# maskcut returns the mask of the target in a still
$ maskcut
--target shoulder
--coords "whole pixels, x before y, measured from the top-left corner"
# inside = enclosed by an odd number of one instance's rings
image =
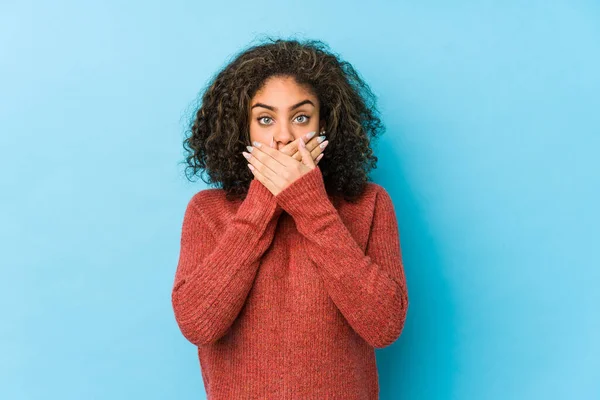
[[[204,226],[213,231],[221,228],[225,225],[227,221],[236,212],[237,202],[227,200],[226,193],[223,189],[213,188],[208,188],[195,193],[188,202],[186,210],[186,215],[193,215],[200,219]]]
[[[373,196],[372,211],[372,223],[382,218],[396,218],[395,212],[395,208],[391,197],[387,190],[382,186],[373,182],[369,182],[370,190]]]
[[[371,189],[374,194],[376,207],[389,206],[393,203],[390,195],[386,189],[382,186],[378,184],[370,181],[367,185],[371,187]]]
[[[362,192],[354,201],[336,200],[337,209],[341,219],[361,248],[365,251],[372,226],[375,220],[376,212],[379,207],[379,203],[383,196],[384,200],[389,197],[386,190],[379,184],[368,181]]]
[[[386,201],[391,200],[389,194],[385,188],[379,184],[374,182],[368,181],[365,186],[365,188],[362,193],[357,200],[357,204],[363,207],[374,207],[378,203],[382,201]]]
[[[194,194],[191,198],[188,203],[188,208],[193,208],[198,211],[202,212],[222,206],[226,203],[225,193],[222,189],[210,188],[208,189],[204,189]]]
[[[379,195],[379,194],[383,193],[383,195],[388,195],[388,194],[385,188],[379,184],[374,182],[369,181],[366,185],[367,189],[368,190],[375,195]]]
[[[356,209],[373,209],[375,205],[380,199],[382,197],[389,198],[389,195],[384,187],[374,182],[367,181],[361,194],[352,201],[347,201],[343,199],[343,196],[336,196],[336,207]]]
[[[338,198],[336,201],[336,206],[339,212],[347,217],[348,220],[359,221],[365,222],[366,221],[370,222],[372,220],[375,210],[383,198],[384,203],[390,198],[384,187],[374,182],[368,181],[365,186],[361,194],[352,201],[348,201]]]
[[[348,222],[353,221],[370,225],[374,220],[375,214],[386,213],[394,210],[391,197],[386,189],[378,183],[368,181],[361,195],[354,201],[352,202],[341,201],[338,209]]]

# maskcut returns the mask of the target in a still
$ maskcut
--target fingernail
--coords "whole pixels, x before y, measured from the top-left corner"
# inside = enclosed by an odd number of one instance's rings
[[[257,142],[258,141],[253,141],[253,145],[257,147],[261,147],[261,143]]]
[[[321,149],[324,149],[329,143],[329,141],[326,141],[320,144]]]
[[[317,142],[320,143],[324,141],[326,137],[327,136],[320,136],[317,138]]]
[[[246,147],[250,153],[251,151],[252,153],[253,147],[252,146],[246,146]]]
[[[251,157],[252,156],[248,153],[244,152],[242,152],[243,156],[247,159],[250,159]]]
[[[311,132],[305,135],[305,136],[307,139],[308,140],[309,140],[314,136],[316,132],[312,131],[314,132]]]

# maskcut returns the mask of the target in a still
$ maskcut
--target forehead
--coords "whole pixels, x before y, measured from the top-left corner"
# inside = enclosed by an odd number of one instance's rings
[[[252,99],[253,102],[260,102],[275,105],[289,105],[294,104],[301,100],[310,99],[316,104],[316,97],[310,87],[298,84],[296,80],[292,77],[283,77],[278,76],[268,78],[260,89],[256,93]]]

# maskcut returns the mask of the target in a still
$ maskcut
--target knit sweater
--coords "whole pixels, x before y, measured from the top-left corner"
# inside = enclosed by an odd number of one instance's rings
[[[401,334],[408,308],[407,289],[401,256],[398,227],[393,204],[389,195],[381,185],[369,182],[356,203],[327,193],[319,166],[294,181],[275,196],[257,179],[252,180],[245,199],[226,200],[224,189],[209,188],[196,193],[189,202],[183,218],[180,253],[172,293],[172,304],[176,321],[184,337],[196,346],[204,385],[209,400],[234,399],[379,399],[379,389],[375,350],[392,344]]]

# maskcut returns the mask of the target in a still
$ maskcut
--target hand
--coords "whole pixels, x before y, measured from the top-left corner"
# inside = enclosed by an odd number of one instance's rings
[[[253,142],[254,146],[248,146],[249,153],[243,152],[249,163],[248,165],[256,179],[258,179],[273,195],[277,195],[297,179],[316,168],[316,164],[305,144],[304,137],[297,138],[298,144],[298,151],[301,156],[301,161],[299,161],[281,151],[256,141]]]
[[[319,135],[316,135],[306,142],[306,148],[311,152],[311,156],[317,165],[323,156],[322,152],[325,148],[329,142],[328,140],[323,141],[322,144],[318,142]],[[281,149],[278,150],[290,156],[299,161],[303,160],[301,154],[298,150],[299,143],[299,139],[289,143]],[[303,137],[307,140],[309,134],[305,134]],[[323,146],[321,148],[320,144]]]

